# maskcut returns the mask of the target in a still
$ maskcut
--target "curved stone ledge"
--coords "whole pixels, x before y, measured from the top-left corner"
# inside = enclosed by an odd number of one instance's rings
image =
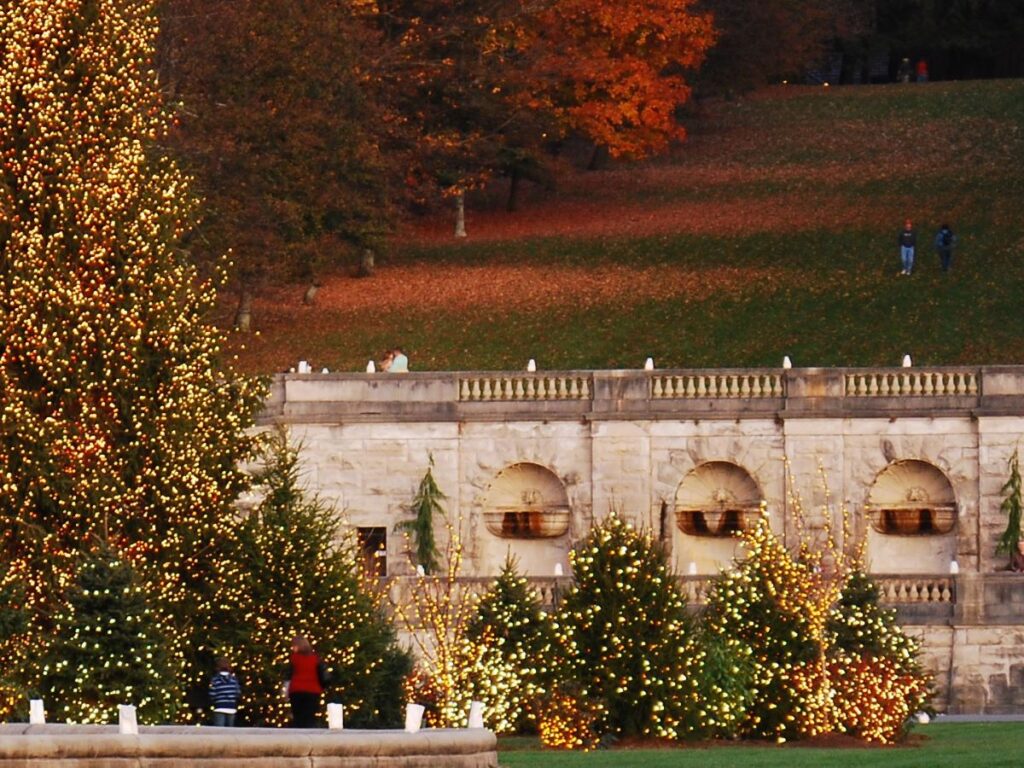
[[[1,724],[0,729],[0,768],[181,768],[196,766],[204,768],[419,768],[446,766],[454,768],[497,768],[496,738],[490,731],[478,729],[462,730],[426,729],[412,735],[403,731],[362,730],[325,731],[171,726],[139,727],[139,736],[119,734],[116,726]]]

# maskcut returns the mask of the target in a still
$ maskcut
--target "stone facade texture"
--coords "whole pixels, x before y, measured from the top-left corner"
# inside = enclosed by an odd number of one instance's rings
[[[678,516],[706,508],[711,521],[714,504],[737,506],[736,489],[755,487],[777,532],[793,544],[799,517],[813,534],[849,523],[851,548],[864,541],[868,569],[888,584],[909,629],[923,638],[926,662],[936,673],[940,707],[953,712],[1024,712],[1024,576],[1004,572],[1008,558],[993,551],[1007,521],[1000,509],[1010,458],[1024,434],[1024,367],[979,368],[537,372],[533,373],[290,374],[277,377],[260,425],[285,424],[302,451],[308,487],[333,504],[354,528],[386,528],[388,575],[400,578],[412,573],[402,538],[394,532],[429,464],[465,539],[465,576],[483,578],[497,574],[508,555],[516,556],[522,573],[540,579],[569,572],[567,554],[594,522],[614,509],[664,539],[679,574],[707,578],[738,554],[734,538],[688,532]],[[878,497],[896,492],[895,517],[945,505],[953,516],[949,530],[880,531]],[[509,511],[507,486],[513,476],[522,484],[523,509]],[[553,488],[552,477],[563,492],[558,500],[536,488]],[[527,521],[546,516],[545,536]],[[568,508],[565,529],[553,523]]]

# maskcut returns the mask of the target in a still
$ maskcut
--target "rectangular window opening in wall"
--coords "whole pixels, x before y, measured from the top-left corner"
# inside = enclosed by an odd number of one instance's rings
[[[357,538],[361,554],[364,571],[370,576],[383,577],[387,575],[387,527],[358,527],[357,532]]]

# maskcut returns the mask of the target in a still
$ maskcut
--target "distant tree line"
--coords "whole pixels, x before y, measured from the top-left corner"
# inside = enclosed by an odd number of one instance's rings
[[[900,59],[926,60],[932,80],[1024,76],[1024,5],[996,0],[764,0],[755,4],[737,0],[702,0],[700,7],[713,14],[718,39],[696,81],[702,93],[731,93],[790,78],[801,78],[809,69],[830,68],[833,82],[874,82],[893,81]]]

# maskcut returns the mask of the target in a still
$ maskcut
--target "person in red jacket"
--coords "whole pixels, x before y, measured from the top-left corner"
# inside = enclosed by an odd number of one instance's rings
[[[313,728],[317,726],[316,720],[320,704],[320,699],[326,683],[326,667],[305,636],[296,636],[292,641],[290,659],[285,674],[286,688],[292,711],[292,728]]]

